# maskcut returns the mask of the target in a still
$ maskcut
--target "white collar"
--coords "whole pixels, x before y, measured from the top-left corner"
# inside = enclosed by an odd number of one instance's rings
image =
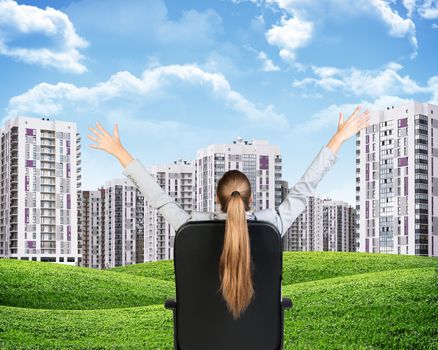
[[[213,212],[213,218],[217,220],[226,220],[228,214],[220,210]],[[254,219],[254,212],[251,210],[245,212],[247,219]]]

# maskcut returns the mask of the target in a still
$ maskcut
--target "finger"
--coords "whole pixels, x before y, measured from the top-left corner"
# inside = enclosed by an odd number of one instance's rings
[[[368,111],[366,111],[360,115],[359,118],[360,119],[369,115],[371,113]]]
[[[365,127],[370,125],[371,124],[369,120],[367,120],[359,124],[357,124],[354,126],[355,128],[360,130],[361,129]]]
[[[339,114],[339,122],[338,123],[339,125],[343,123],[343,114],[341,111]]]
[[[94,129],[90,127],[88,129],[92,131],[96,136],[101,137],[102,137],[102,135]]]
[[[354,116],[355,114],[356,116],[356,113],[360,110],[361,106],[359,105],[358,105],[351,115],[350,118]]]
[[[372,118],[368,117],[362,120],[361,121],[359,124],[359,125],[363,123],[370,123],[371,119]]]
[[[364,121],[367,122],[371,120],[371,116],[368,114],[364,116],[359,119],[358,122],[360,123]]]
[[[370,125],[370,124],[369,120],[367,120],[357,125],[357,129],[359,130]]]
[[[356,123],[360,122],[364,120],[369,120],[371,117],[369,112],[367,112],[369,111],[365,112],[359,116],[359,117],[354,120],[355,124]]]
[[[100,131],[101,130],[103,132],[105,136],[111,136],[97,121],[96,124]]]
[[[358,105],[354,111],[353,113],[357,113],[361,108],[361,105]]]
[[[100,149],[104,149],[98,145],[90,144],[89,146],[93,148]]]
[[[87,135],[87,137],[95,142],[99,143],[99,140],[93,136],[91,135]]]
[[[119,138],[118,128],[118,124],[115,124],[114,127],[114,136],[118,138]]]
[[[351,124],[351,123],[355,121],[356,117],[355,119],[356,114],[359,110],[361,107],[362,106],[358,105],[350,116],[345,122],[346,127],[347,126]]]

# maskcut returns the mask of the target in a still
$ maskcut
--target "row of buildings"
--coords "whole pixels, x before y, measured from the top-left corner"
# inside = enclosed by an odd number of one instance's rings
[[[75,123],[34,118],[20,118],[9,120],[1,130],[0,162],[2,173],[0,181],[0,257],[56,262],[98,268],[105,268],[142,262],[173,258],[173,246],[174,232],[159,213],[148,205],[140,191],[126,178],[118,178],[107,181],[104,186],[95,190],[81,190],[81,139]],[[292,225],[283,239],[284,250],[322,250],[374,252],[438,256],[438,210],[436,199],[438,195],[438,147],[433,134],[438,125],[438,106],[413,102],[408,104],[371,112],[371,125],[356,134],[356,208],[352,208],[348,203],[312,196],[306,208]],[[282,180],[282,159],[278,147],[256,140],[249,142],[239,138],[231,144],[211,145],[198,151],[194,161],[178,161],[149,168],[158,183],[188,211],[215,211],[215,190],[218,179],[228,169],[239,169],[249,177],[252,186],[255,210],[278,207],[288,191],[288,183]]]
[[[283,249],[289,251],[328,251],[351,252],[356,251],[355,227],[355,218],[356,212],[354,208],[344,201],[337,201],[317,196],[309,196],[307,206],[290,227],[283,239]]]

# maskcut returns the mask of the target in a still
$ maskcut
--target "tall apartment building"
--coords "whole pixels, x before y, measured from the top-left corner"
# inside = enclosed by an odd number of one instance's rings
[[[194,164],[188,161],[178,160],[173,163],[167,164],[155,165],[148,169],[165,192],[175,199],[176,202],[180,204],[183,209],[190,213],[194,210],[195,196],[195,171]],[[148,205],[146,206],[146,223],[144,245],[144,255],[145,261],[151,261],[173,259],[173,251],[175,232],[157,210]]]
[[[105,182],[105,194],[104,215],[105,219],[104,226],[104,268],[110,268],[144,262],[143,249],[144,244],[145,214],[145,201],[144,197],[128,178],[117,178]],[[100,215],[97,211],[96,215]]]
[[[317,196],[308,196],[308,203],[303,211],[292,224],[291,226],[285,234],[284,250],[293,251],[323,251],[323,199]]]
[[[215,203],[216,189],[218,181],[225,172],[233,169],[237,169],[245,173],[248,177],[250,181],[253,195],[253,208],[256,210],[271,208],[276,208],[281,203],[282,195],[282,185],[281,181],[282,171],[282,160],[278,146],[268,144],[268,142],[263,140],[244,141],[242,138],[239,138],[231,144],[214,144],[197,151],[196,162],[196,211],[215,211],[216,207]]]
[[[308,203],[303,211],[294,222],[284,236],[283,249],[290,251],[344,251],[342,252],[354,251],[355,219],[355,210],[348,203],[341,201],[335,201],[328,199],[324,199],[318,196],[308,196]]]
[[[78,212],[78,234],[82,259],[79,265],[83,267],[96,268],[101,269],[105,268],[105,219],[105,199],[106,190],[102,187],[101,189],[94,191],[79,191]]]
[[[0,163],[2,175],[0,181],[1,192],[0,203],[0,257],[25,260],[57,262],[70,265],[77,265],[80,257],[78,252],[77,213],[77,192],[80,187],[80,138],[76,130],[76,122],[52,121],[46,118],[17,117],[6,122],[5,126],[1,128]]]
[[[438,113],[438,106],[426,103],[411,102],[396,107],[392,106],[380,111],[372,111],[370,125],[356,134],[356,208],[358,212],[356,228],[356,244],[361,252],[438,256]]]
[[[344,201],[337,201],[325,199],[323,202],[323,251],[354,252],[355,250],[355,220],[356,212],[354,208]]]

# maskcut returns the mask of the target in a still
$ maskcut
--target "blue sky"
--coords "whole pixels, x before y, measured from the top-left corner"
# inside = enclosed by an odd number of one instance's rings
[[[213,143],[228,143],[240,136],[247,140],[264,139],[279,146],[283,157],[283,176],[292,186],[307,168],[321,147],[327,143],[336,130],[340,110],[347,118],[358,103],[372,110],[413,100],[438,104],[438,1],[344,0],[250,0],[182,1],[142,0],[24,1],[0,0],[0,103],[2,120],[19,115],[75,121],[82,136],[82,189],[96,189],[109,179],[123,176],[120,163],[109,154],[89,147],[88,128],[98,121],[110,132],[117,122],[122,143],[129,152],[146,166],[182,159],[193,159],[198,149]],[[355,170],[354,136],[342,145],[337,162],[318,185],[318,193],[354,204]]]

